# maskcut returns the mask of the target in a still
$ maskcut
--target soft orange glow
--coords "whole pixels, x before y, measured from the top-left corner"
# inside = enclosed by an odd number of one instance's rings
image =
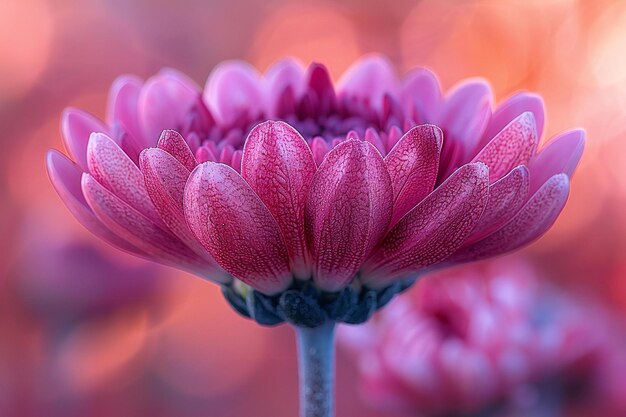
[[[0,4],[0,54],[2,61],[0,68],[0,104],[24,92],[36,82],[37,78],[46,68],[46,64],[54,37],[54,22],[48,2],[44,0],[21,1],[17,0],[3,0]],[[24,15],[29,17],[24,19]]]
[[[306,63],[315,61],[325,63],[335,78],[352,63],[362,52],[359,47],[355,30],[350,20],[343,15],[340,8],[333,3],[319,3],[296,3],[279,8],[264,20],[255,35],[255,41],[250,54],[253,63],[263,69],[267,68],[271,63],[285,56],[294,56]]]
[[[145,312],[140,311],[132,313],[121,312],[103,323],[94,323],[82,326],[75,330],[62,346],[58,359],[57,366],[59,377],[71,390],[80,392],[99,389],[115,379],[117,384],[127,379],[128,365],[132,363],[139,364],[138,356],[146,340],[148,325],[148,318]]]
[[[270,353],[268,331],[241,317],[232,311],[215,288],[208,290],[209,284],[196,279],[182,279],[175,310],[169,318],[151,334],[155,351],[155,368],[160,378],[185,395],[201,397],[218,397],[233,391],[247,381],[260,368],[263,358]],[[208,318],[201,325],[196,321],[200,318]]]

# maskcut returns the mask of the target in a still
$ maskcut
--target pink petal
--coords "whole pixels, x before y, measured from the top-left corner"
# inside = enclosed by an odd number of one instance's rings
[[[211,162],[205,162],[197,167],[192,173],[185,188],[184,203],[186,217],[191,230],[220,266],[237,278],[256,289],[270,295],[280,292],[290,285],[292,278],[289,268],[288,251],[278,225],[268,209],[241,176],[227,165]]]
[[[112,232],[103,224],[98,220],[84,198],[81,187],[81,177],[83,173],[82,169],[64,155],[55,150],[50,150],[47,154],[47,159],[46,159],[48,174],[55,189],[68,209],[81,224],[91,232],[104,240],[110,244],[128,252],[144,257],[149,257],[145,253],[121,238]]]
[[[491,115],[492,93],[489,84],[482,80],[466,81],[453,89],[445,101],[444,107],[438,117],[430,122],[441,127],[447,142],[454,142],[462,147],[463,151],[460,155],[462,159],[455,162],[462,162],[471,156],[479,141]]]
[[[227,61],[220,64],[214,69],[209,77],[204,93],[204,97],[216,119],[227,125],[231,124],[242,117],[253,118],[258,116],[265,107],[264,95],[262,89],[261,77],[257,70],[243,61]]]
[[[166,130],[162,132],[158,142],[157,147],[167,152],[175,158],[190,172],[198,165],[198,163],[194,155],[186,141],[178,132],[171,130]]]
[[[374,255],[363,269],[362,281],[366,284],[373,287],[383,287],[399,277],[405,277],[425,267],[441,261],[458,249],[472,230],[482,214],[488,199],[488,169],[483,163],[472,163],[463,166],[456,171],[441,185],[405,216],[398,223],[387,235]]]
[[[433,120],[434,112],[439,108],[439,104],[442,99],[442,95],[438,80],[432,72],[423,68],[419,68],[411,71],[403,80],[401,97],[404,105],[414,110],[414,114],[407,115],[413,117],[416,122],[421,123],[426,123]]]
[[[215,263],[197,240],[189,228],[183,210],[183,200],[185,185],[191,172],[171,155],[160,148],[150,148],[143,151],[140,158],[141,171],[144,175],[148,192],[161,218],[168,228],[191,249],[208,263]],[[227,274],[223,273],[211,275],[217,280],[225,279]],[[216,266],[216,270],[220,268]]]
[[[380,110],[383,105],[383,99],[386,94],[396,94],[397,82],[393,67],[385,57],[378,55],[371,55],[361,59],[352,65],[343,75],[339,81],[337,89],[339,97],[348,99],[361,101],[367,103],[375,109]]]
[[[437,177],[439,158],[442,142],[442,131],[434,125],[421,125],[409,130],[398,142],[385,158],[385,163],[390,174],[394,193],[394,206],[391,224],[394,224],[433,190]]]
[[[143,176],[140,170],[118,145],[107,136],[100,133],[93,133],[90,138],[87,151],[89,171],[97,181],[118,197],[159,225],[161,220],[147,192]]]
[[[514,95],[503,102],[498,106],[493,114],[488,126],[485,131],[481,141],[482,147],[491,141],[491,139],[516,118],[520,115],[526,112],[531,112],[535,118],[537,135],[540,139],[543,133],[545,116],[545,112],[543,100],[539,95],[525,92],[521,92]]]
[[[333,82],[326,67],[320,64],[314,63],[308,67],[306,76],[307,78],[307,85],[309,92],[314,94],[316,106],[312,108],[310,116],[317,116],[327,114],[335,109],[336,105],[336,96]]]
[[[534,154],[538,141],[533,113],[526,112],[516,118],[494,137],[478,154],[474,159],[474,162],[484,162],[489,168],[491,183],[501,178],[505,175],[513,168],[519,165],[527,164],[533,154]]]
[[[110,90],[109,94],[107,114],[107,123],[112,126],[113,134],[117,137],[121,137],[121,147],[133,160],[137,160],[139,154],[148,144],[145,139],[139,123],[138,113],[139,99],[140,92],[143,85],[142,80],[132,76],[122,76],[115,80]]]
[[[550,141],[535,158],[531,161],[529,168],[531,172],[531,189],[534,193],[548,178],[558,173],[564,173],[569,177],[571,177],[583,153],[585,141],[585,132],[580,129],[560,134]]]
[[[352,139],[341,143],[328,153],[315,175],[311,187],[306,208],[306,219],[307,235],[314,263],[314,280],[319,287],[328,291],[336,291],[346,286],[354,277],[363,262],[384,234],[391,219],[393,193],[390,178],[382,158],[376,149],[370,143]]]
[[[569,193],[569,180],[566,174],[557,174],[552,177],[537,191],[517,214],[505,226],[486,238],[458,252],[450,261],[461,262],[477,260],[502,254],[521,247],[538,238],[549,229],[556,219],[564,206]]]
[[[320,137],[315,137],[311,143],[311,148],[315,161],[318,166],[321,164],[329,150],[328,142]]]
[[[305,71],[303,66],[300,61],[292,58],[287,58],[277,62],[266,71],[265,78],[266,89],[269,99],[270,114],[275,116],[278,110],[281,106],[280,100],[281,100],[285,91],[289,88],[295,101],[302,95],[305,86],[304,81]]]
[[[87,202],[101,222],[117,235],[161,262],[178,266],[203,275],[208,271],[212,270],[212,266],[205,263],[194,254],[178,239],[170,233],[157,225],[149,219],[116,196],[99,183],[91,175],[84,173],[82,179],[82,190]]]
[[[199,88],[188,78],[182,74],[172,70],[163,71],[147,80],[140,93],[139,100],[139,118],[144,134],[143,148],[154,147],[162,131],[168,129],[181,130],[188,121],[189,111],[196,105],[200,95]]]
[[[481,239],[497,230],[509,221],[520,209],[526,202],[528,197],[530,176],[527,168],[523,165],[515,168],[502,178],[494,183],[489,188],[489,198],[484,211],[480,219],[475,226],[471,236],[470,236],[463,245],[466,246]]]
[[[78,109],[68,108],[63,112],[61,124],[61,130],[66,149],[72,157],[84,171],[88,171],[87,160],[87,146],[91,132],[101,132],[109,135],[109,128],[92,115]]]
[[[316,166],[311,150],[300,134],[287,123],[267,121],[258,125],[251,131],[245,144],[242,162],[242,176],[266,205],[276,220],[283,234],[290,256],[292,268],[297,277],[305,279],[309,277],[304,221],[304,207]]]

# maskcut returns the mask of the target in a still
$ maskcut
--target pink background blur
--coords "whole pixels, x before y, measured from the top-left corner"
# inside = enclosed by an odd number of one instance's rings
[[[165,66],[178,68],[202,85],[213,66],[223,59],[245,58],[262,70],[285,54],[326,63],[335,78],[358,56],[371,51],[386,53],[402,72],[421,64],[434,69],[446,89],[464,77],[481,76],[491,80],[498,101],[520,88],[542,93],[548,109],[548,136],[571,127],[585,127],[589,143],[574,180],[570,201],[554,228],[539,242],[524,250],[549,280],[601,298],[624,314],[626,306],[626,7],[625,1],[594,0],[389,1],[355,0],[319,2],[275,0],[221,1],[119,0],[1,0],[0,5],[0,361],[0,416],[234,416],[294,416],[297,412],[297,379],[293,336],[289,327],[262,328],[236,315],[223,301],[218,287],[178,271],[152,266],[105,247],[80,227],[55,195],[45,173],[44,154],[49,147],[62,148],[58,127],[61,110],[71,104],[103,117],[109,85],[118,74],[133,73],[145,78]],[[35,272],[64,267],[45,253],[75,241],[98,246],[111,261],[153,277],[135,286],[132,297],[117,298],[117,289],[135,278],[123,275],[113,287],[80,279],[91,272],[88,264],[73,280],[47,282]],[[338,416],[381,416],[359,405],[354,365],[340,352],[338,358]],[[89,291],[93,299],[112,298],[94,311],[74,299]]]

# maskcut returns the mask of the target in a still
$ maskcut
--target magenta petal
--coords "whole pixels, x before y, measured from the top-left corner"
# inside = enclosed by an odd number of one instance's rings
[[[147,80],[140,93],[138,105],[139,109],[139,118],[144,134],[143,148],[154,147],[162,131],[168,129],[181,129],[187,122],[189,110],[196,105],[200,95],[200,90],[189,78],[173,70],[165,70]]]
[[[159,225],[161,221],[147,192],[143,176],[140,170],[115,142],[105,135],[100,133],[91,134],[87,151],[89,171],[97,181],[118,197]]]
[[[305,278],[309,277],[304,221],[304,208],[313,176],[316,170],[316,166],[311,150],[300,134],[287,123],[268,121],[258,125],[250,132],[244,148],[242,164],[242,176],[270,210],[280,227],[289,251],[292,269],[298,278]]]
[[[141,128],[139,123],[138,110],[139,97],[143,82],[138,78],[131,76],[122,76],[115,80],[110,90],[109,94],[107,114],[107,122],[112,127],[113,133],[116,137],[120,137],[120,146],[132,159],[136,161],[139,154],[147,145]]]
[[[374,287],[383,287],[398,278],[404,278],[425,267],[441,261],[458,249],[472,230],[482,214],[488,199],[488,168],[483,163],[472,163],[463,166],[453,173],[448,179],[398,222],[387,235],[376,252],[363,269],[362,279],[365,284]]]
[[[385,158],[385,162],[391,178],[394,195],[394,202],[393,215],[391,223],[393,225],[433,190],[437,177],[439,158],[442,142],[442,131],[434,125],[421,125],[409,130],[397,143]]]
[[[517,213],[527,200],[528,197],[530,176],[528,169],[524,166],[518,166],[501,179],[492,184],[489,188],[489,198],[484,211],[480,219],[474,228],[470,237],[464,243],[464,247],[481,239],[497,230],[505,224]]]
[[[306,207],[306,219],[307,235],[314,263],[314,280],[319,287],[327,291],[336,291],[346,286],[354,277],[360,266],[384,234],[391,219],[393,191],[390,178],[381,155],[370,143],[352,139],[341,143],[328,153],[314,177]]]
[[[566,174],[557,174],[552,177],[533,195],[519,212],[503,227],[486,238],[456,253],[451,261],[455,262],[474,261],[506,253],[521,247],[540,237],[554,222],[564,206],[569,193],[569,179]]]
[[[443,109],[440,115],[437,119],[430,122],[440,126],[445,126],[445,141],[453,142],[462,147],[461,158],[471,157],[478,144],[483,132],[489,121],[491,115],[492,93],[489,84],[482,80],[474,80],[465,82],[454,88],[445,101]]]
[[[311,148],[315,161],[318,166],[322,163],[325,157],[329,150],[329,146],[327,141],[320,137],[314,137],[311,143]]]
[[[83,111],[77,109],[69,108],[63,112],[61,126],[62,134],[66,148],[72,157],[84,171],[88,171],[87,158],[87,147],[91,133],[98,132],[109,134],[109,128],[99,120],[93,116]]]
[[[358,61],[349,68],[343,75],[339,81],[337,89],[339,97],[364,102],[379,110],[383,108],[383,99],[386,94],[396,94],[397,84],[397,80],[392,66],[387,59],[379,55],[370,55]]]
[[[408,115],[413,118],[416,122],[423,123],[433,120],[433,115],[438,109],[442,99],[442,95],[438,80],[432,72],[426,69],[420,68],[412,71],[406,76],[401,87],[403,104],[414,112]]]
[[[149,219],[116,196],[99,183],[91,175],[84,173],[82,179],[82,187],[83,193],[88,203],[100,221],[116,234],[138,248],[159,260],[186,268],[192,271],[201,271],[205,268],[211,268],[186,247],[183,243],[170,233],[157,225]]]
[[[220,64],[213,70],[208,79],[204,94],[204,98],[217,120],[226,125],[231,124],[243,116],[252,118],[258,116],[266,105],[261,85],[261,77],[257,70],[243,61],[228,61]]]
[[[186,141],[178,132],[171,130],[166,130],[161,133],[157,146],[167,152],[175,158],[190,172],[198,165],[198,163],[192,151]]]
[[[194,236],[188,226],[183,209],[184,190],[190,171],[171,155],[160,148],[150,148],[143,151],[140,158],[141,171],[144,175],[147,190],[161,218],[168,228],[191,249],[208,263],[214,264],[214,261]],[[215,265],[216,272],[210,276],[215,280],[228,282],[226,274]]]
[[[512,121],[489,142],[484,149],[482,149],[474,159],[475,162],[484,162],[489,168],[491,183],[501,178],[509,172],[514,167],[527,164],[531,157],[535,152],[538,141],[534,117],[531,112],[525,112]]]
[[[582,155],[585,142],[585,132],[579,129],[560,134],[549,142],[536,157],[532,159],[529,168],[531,172],[531,191],[535,191],[550,177],[558,173],[564,173],[569,177],[571,177]]]
[[[313,93],[317,104],[312,109],[308,109],[314,113],[309,115],[316,116],[322,114],[327,114],[335,109],[336,105],[336,95],[333,82],[326,67],[320,64],[314,63],[308,67],[306,76],[309,93]]]
[[[305,87],[305,70],[302,64],[298,60],[291,58],[287,58],[277,62],[268,69],[265,75],[265,79],[266,89],[268,96],[270,115],[276,116],[278,111],[281,107],[280,101],[283,97],[284,92],[289,89],[293,96],[289,96],[295,100],[299,99],[303,92]],[[290,103],[292,108],[296,104]]]
[[[493,114],[489,124],[484,133],[481,143],[485,145],[508,124],[520,115],[526,112],[531,112],[535,119],[537,135],[540,139],[543,133],[545,117],[545,112],[543,100],[539,95],[531,93],[523,92],[514,95],[503,102],[498,106]]]
[[[73,162],[64,155],[55,150],[50,150],[47,154],[47,170],[52,184],[66,206],[78,221],[90,231],[110,244],[128,252],[144,257],[149,257],[144,252],[122,239],[112,232],[98,220],[84,198],[81,187],[81,178],[83,171]]]
[[[241,176],[227,165],[211,162],[205,162],[197,167],[192,173],[186,186],[184,198],[185,214],[191,230],[220,266],[237,278],[256,289],[269,295],[275,294],[285,289],[290,285],[292,278],[289,268],[288,251],[278,225],[268,209]]]

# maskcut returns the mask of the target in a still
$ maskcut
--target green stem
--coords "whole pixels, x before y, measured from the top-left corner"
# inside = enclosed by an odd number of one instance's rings
[[[298,351],[300,396],[300,417],[334,417],[334,390],[335,368],[335,354],[334,333],[335,323],[328,319],[323,325],[313,328],[296,327]]]

